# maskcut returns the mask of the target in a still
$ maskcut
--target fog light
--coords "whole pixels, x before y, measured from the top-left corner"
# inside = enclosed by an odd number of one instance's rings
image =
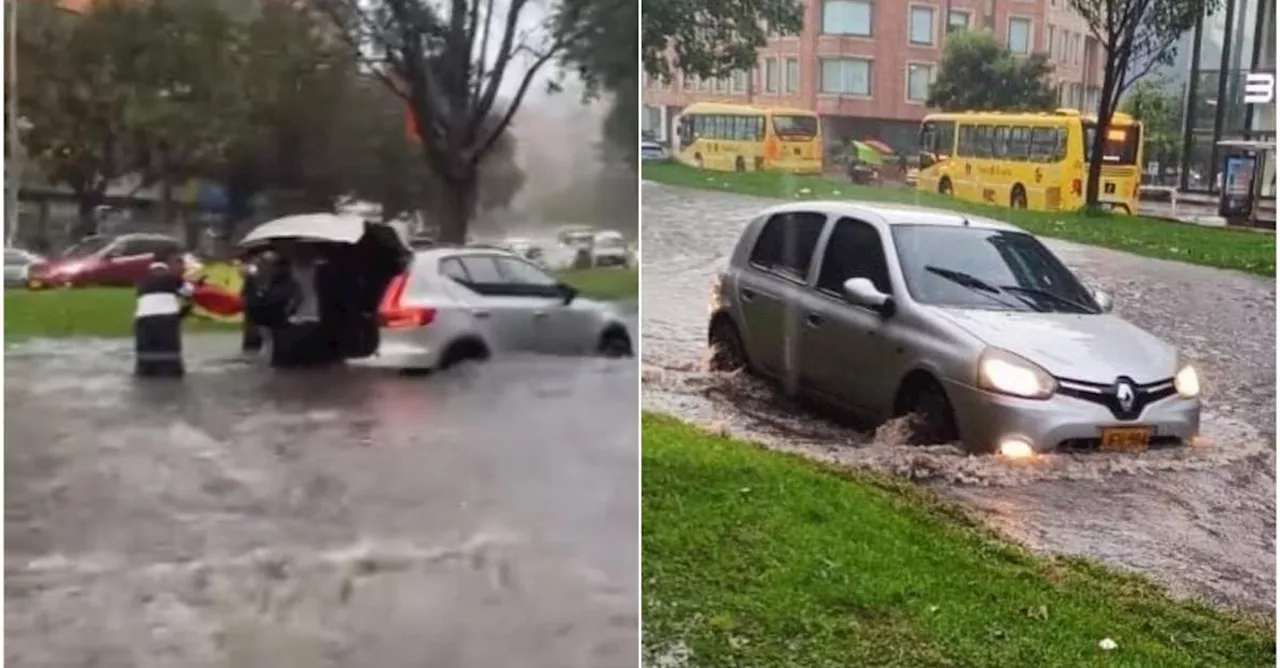
[[[1014,438],[1009,438],[1001,441],[999,447],[999,454],[1003,456],[1015,459],[1020,459],[1030,457],[1034,454],[1031,444],[1025,440]]]

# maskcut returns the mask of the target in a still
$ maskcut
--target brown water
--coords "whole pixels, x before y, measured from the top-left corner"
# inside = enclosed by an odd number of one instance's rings
[[[445,667],[535,666],[549,668],[634,666],[638,646],[636,372],[633,361],[518,359],[465,368],[430,378],[403,378],[376,368],[348,368],[279,374],[226,357],[238,342],[229,336],[189,340],[189,376],[181,381],[134,381],[127,343],[31,343],[6,353],[6,665],[25,667],[349,667],[427,665]]]
[[[1202,372],[1205,399],[1204,446],[1131,455],[1050,455],[1031,463],[970,456],[953,447],[906,445],[892,424],[872,434],[780,398],[771,388],[749,378],[704,372],[707,301],[713,273],[724,263],[746,222],[772,201],[647,183],[643,188],[643,403],[649,409],[666,412],[774,447],[837,463],[866,467],[922,481],[969,505],[1012,538],[1045,552],[1085,555],[1157,578],[1179,595],[1196,596],[1249,610],[1275,612],[1275,281],[1051,241],[1051,245],[1078,273],[1115,296],[1118,314],[1173,342]]]

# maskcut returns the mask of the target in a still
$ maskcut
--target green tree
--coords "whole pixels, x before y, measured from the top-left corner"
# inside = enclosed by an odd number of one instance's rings
[[[1044,54],[1033,54],[1028,57],[1015,56],[987,30],[959,31],[949,36],[944,47],[937,77],[930,89],[927,104],[945,111],[993,111],[1052,110],[1057,98],[1050,80],[1053,70]]]
[[[772,37],[798,34],[803,26],[804,7],[794,0],[644,0],[641,22],[641,32],[643,63],[646,72],[655,77],[669,78],[675,70],[705,78],[723,78],[735,72],[755,70],[758,52]]]
[[[141,162],[139,147],[127,124],[129,102],[127,89],[120,86],[116,73],[127,66],[131,53],[119,47],[145,27],[138,12],[120,3],[98,3],[88,15],[80,16],[63,11],[51,0],[36,0],[23,5],[16,32],[15,57],[24,64],[12,88],[23,121],[20,135],[27,157],[38,172],[52,184],[66,186],[75,194],[80,220],[74,232],[77,238],[94,232],[94,210],[103,201],[108,186],[129,173]]]
[[[638,157],[638,114],[637,83],[638,69],[635,62],[637,49],[637,21],[636,0],[569,0],[581,4],[577,11],[564,13],[565,18],[578,21],[578,25],[560,26],[563,32],[580,36],[568,45],[562,58],[563,63],[576,71],[586,86],[587,97],[592,99],[604,90],[612,95],[611,109],[603,128],[605,138],[630,166],[636,166]]]
[[[1220,6],[1220,0],[1069,0],[1068,6],[1084,18],[1093,37],[1097,39],[1102,51],[1103,78],[1096,115],[1098,130],[1095,134],[1090,153],[1095,156],[1103,154],[1109,124],[1123,94],[1136,82],[1146,77],[1157,66],[1172,64],[1177,52],[1176,46],[1179,38],[1194,26],[1197,18],[1215,13]],[[1092,208],[1098,205],[1102,160],[1092,160],[1089,165],[1085,204]]]
[[[512,0],[502,6],[480,0],[457,0],[436,4],[415,0],[316,0],[318,6],[331,18],[374,75],[380,77],[391,91],[402,98],[410,111],[421,140],[421,153],[434,182],[441,241],[463,243],[480,198],[481,164],[497,146],[540,72],[579,37],[575,32],[563,30],[563,26],[579,26],[583,23],[565,14],[582,10],[577,4],[560,5],[539,17],[528,0]]]
[[[1179,97],[1168,92],[1166,81],[1147,79],[1136,83],[1121,102],[1121,111],[1143,122],[1145,134],[1145,152],[1147,160],[1159,163],[1162,167],[1177,164],[1179,157],[1181,130],[1182,107]]]

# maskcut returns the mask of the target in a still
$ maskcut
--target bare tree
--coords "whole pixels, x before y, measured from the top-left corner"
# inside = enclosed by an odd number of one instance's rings
[[[1177,53],[1176,44],[1179,38],[1194,26],[1197,18],[1213,13],[1221,5],[1221,0],[1069,0],[1069,6],[1085,18],[1091,33],[1098,41],[1104,54],[1104,74],[1096,112],[1097,123],[1089,153],[1095,158],[1090,161],[1086,193],[1086,207],[1097,207],[1103,155],[1110,122],[1124,92],[1158,66],[1172,63]]]
[[[478,200],[480,167],[509,126],[540,71],[578,37],[580,23],[571,14],[582,12],[577,1],[549,7],[525,0],[323,0],[311,0],[333,19],[373,73],[405,102],[421,140],[422,154],[436,182],[440,203],[440,241],[463,243]]]

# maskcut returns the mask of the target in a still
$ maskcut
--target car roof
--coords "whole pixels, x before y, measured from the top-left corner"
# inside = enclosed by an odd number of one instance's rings
[[[965,226],[981,229],[1024,232],[1021,228],[995,219],[919,206],[850,200],[846,201],[825,201],[819,200],[783,204],[764,210],[764,215],[769,216],[782,213],[801,212],[816,212],[831,216],[845,216],[889,226],[904,225]]]

